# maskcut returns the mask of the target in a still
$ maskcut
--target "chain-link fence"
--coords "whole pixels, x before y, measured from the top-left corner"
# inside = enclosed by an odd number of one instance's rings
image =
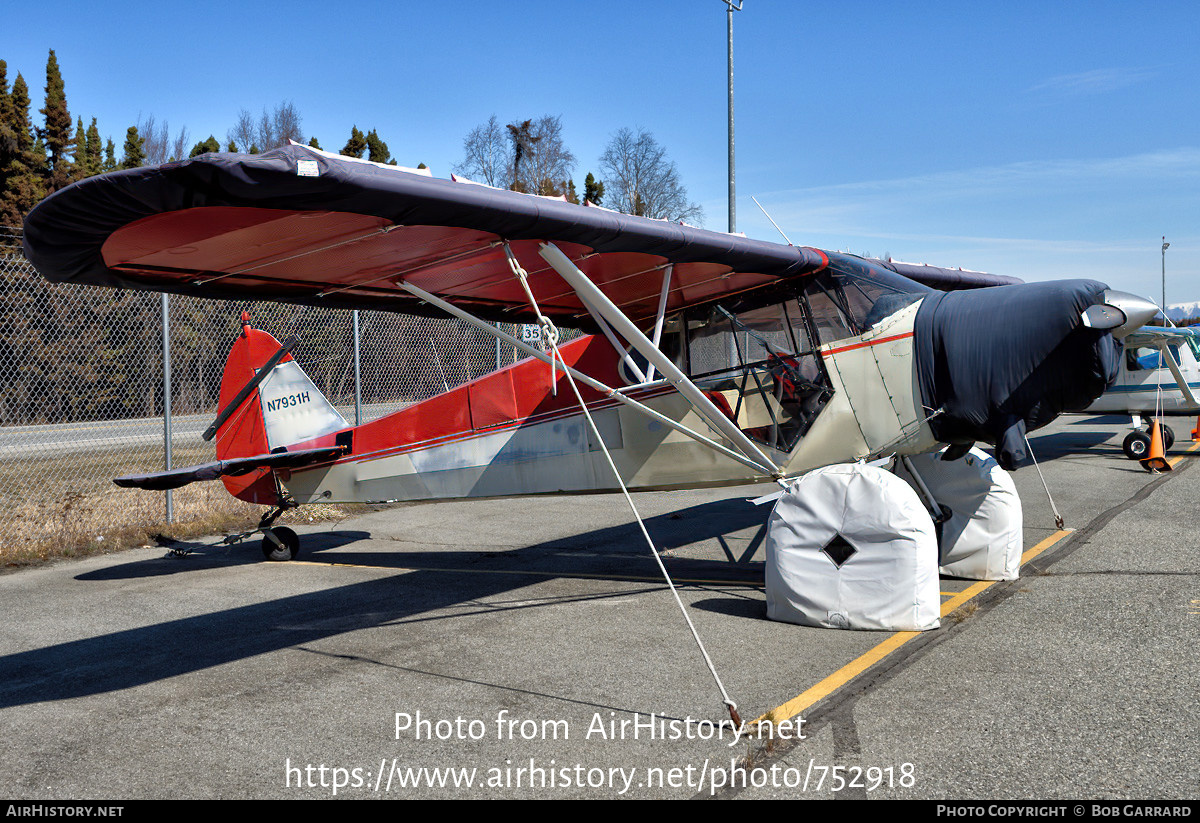
[[[0,560],[23,545],[60,541],[103,541],[131,528],[151,529],[168,516],[164,494],[117,489],[110,480],[117,475],[163,469],[166,457],[166,429],[170,430],[171,464],[176,467],[214,460],[213,445],[200,437],[214,417],[226,354],[240,327],[241,312],[248,311],[253,325],[283,339],[294,333],[302,340],[292,355],[349,421],[365,422],[481,376],[523,356],[512,347],[456,319],[431,319],[381,312],[355,312],[268,303],[242,303],[47,283],[15,248],[0,249]],[[195,484],[172,494],[173,519],[201,518],[215,508],[241,506],[226,495],[220,484]],[[164,419],[164,351],[169,349],[170,401],[169,428]]]

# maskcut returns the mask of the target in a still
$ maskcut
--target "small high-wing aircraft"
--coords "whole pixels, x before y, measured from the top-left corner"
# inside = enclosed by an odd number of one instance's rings
[[[1200,328],[1145,326],[1124,338],[1125,349],[1116,381],[1106,392],[1086,409],[1087,413],[1102,414],[1126,414],[1131,416],[1133,429],[1123,441],[1123,450],[1130,459],[1141,459],[1147,456],[1151,438],[1142,425],[1142,417],[1183,416],[1200,416],[1200,402],[1195,393],[1200,391]],[[1174,434],[1169,426],[1163,425],[1163,447],[1168,450],[1174,441]]]
[[[92,177],[57,192],[30,212],[24,234],[27,257],[50,280],[208,296],[453,315],[523,350],[530,358],[370,423],[351,427],[312,385],[284,345],[246,320],[229,356],[221,390],[214,463],[119,479],[120,484],[160,490],[219,476],[238,498],[274,507],[261,524],[266,555],[284,560],[297,550],[295,534],[271,524],[289,506],[326,501],[373,501],[685,487],[786,479],[832,463],[950,448],[947,458],[963,455],[976,440],[995,445],[1000,464],[1010,469],[1025,459],[1025,432],[1098,398],[1117,373],[1121,338],[1153,316],[1154,304],[1086,280],[1015,285],[1003,278],[921,266],[880,263],[845,254],[772,243],[414,173],[293,145],[261,155],[207,154],[185,161]],[[538,324],[552,342],[559,326],[581,328],[593,334],[545,352],[497,329],[495,322]],[[581,384],[578,401],[567,376]],[[995,287],[941,291],[931,287]]]

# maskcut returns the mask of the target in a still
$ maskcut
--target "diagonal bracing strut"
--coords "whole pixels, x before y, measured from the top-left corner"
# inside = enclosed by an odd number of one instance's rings
[[[756,471],[771,476],[774,470],[769,463],[765,465],[725,446],[650,408],[642,403],[560,361],[555,367],[568,373],[578,381],[614,400],[633,408],[672,429]],[[480,330],[548,364],[553,363],[550,356],[507,333],[421,288],[409,283],[397,283],[398,287],[441,309]]]
[[[778,480],[783,476],[782,470],[732,421],[649,339],[628,318],[608,297],[553,244],[542,243],[539,248],[539,253],[569,285],[658,371],[668,380],[693,407],[700,414],[746,456],[761,465],[771,467],[770,475]]]

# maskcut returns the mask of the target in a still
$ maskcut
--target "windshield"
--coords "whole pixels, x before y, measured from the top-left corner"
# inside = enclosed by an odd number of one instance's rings
[[[857,257],[831,254],[829,267],[818,275],[805,290],[822,344],[859,335],[876,326],[879,322],[921,299],[934,290],[874,263]]]

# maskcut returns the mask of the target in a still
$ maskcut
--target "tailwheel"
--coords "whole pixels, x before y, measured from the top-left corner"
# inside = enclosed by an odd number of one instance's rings
[[[265,559],[273,561],[285,561],[294,559],[298,555],[299,545],[299,538],[296,532],[288,527],[281,526],[264,529],[264,537],[262,543],[262,549]]]
[[[1150,441],[1150,437],[1147,433],[1140,431],[1133,431],[1128,434],[1123,443],[1123,450],[1127,457],[1132,460],[1140,460],[1149,454]]]

